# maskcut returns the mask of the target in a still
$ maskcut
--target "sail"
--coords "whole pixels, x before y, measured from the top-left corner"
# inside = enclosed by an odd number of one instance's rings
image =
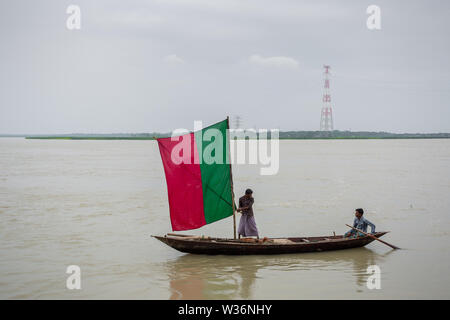
[[[228,121],[224,120],[198,131],[175,137],[161,138],[157,139],[166,179],[172,229],[176,231],[196,229],[205,225],[233,215],[233,198],[231,184],[231,168],[229,150],[229,142]]]

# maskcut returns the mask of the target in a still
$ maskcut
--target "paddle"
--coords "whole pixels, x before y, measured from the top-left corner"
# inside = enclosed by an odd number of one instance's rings
[[[394,249],[400,249],[400,248],[386,242],[378,238],[371,234],[369,234],[363,231],[351,226],[347,224],[345,225],[347,226],[370,237],[383,243]]]

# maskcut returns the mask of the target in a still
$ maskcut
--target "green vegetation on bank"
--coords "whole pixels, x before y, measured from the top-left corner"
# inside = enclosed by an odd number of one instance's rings
[[[343,131],[336,130],[332,131],[290,131],[280,132],[279,139],[413,139],[436,138],[450,138],[450,133],[391,133],[387,132],[351,131]]]
[[[87,137],[65,136],[28,136],[24,138],[27,139],[34,139],[55,140],[153,140],[156,138],[152,137],[101,137],[91,136]]]
[[[358,131],[360,132],[333,130],[335,131],[283,131],[279,133],[279,138],[282,139],[437,139],[450,138],[450,133],[400,133],[378,132]],[[171,133],[151,133],[125,134],[79,134],[57,135],[29,135],[24,137],[27,139],[50,139],[73,140],[153,140],[156,138],[165,137],[169,137]],[[270,137],[270,131],[267,136]],[[265,139],[265,136],[260,137]],[[248,139],[248,134],[246,138]]]
[[[24,137],[27,139],[47,139],[70,140],[153,140],[157,138],[170,136],[170,134],[154,133],[144,133],[132,134],[120,133],[118,134],[78,134],[56,135],[29,135]]]

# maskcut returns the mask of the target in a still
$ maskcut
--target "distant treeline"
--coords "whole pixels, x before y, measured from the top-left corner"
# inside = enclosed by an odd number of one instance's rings
[[[413,139],[450,138],[450,133],[400,133],[378,132],[360,131],[356,132],[350,131],[343,131],[336,130],[332,131],[283,131],[279,132],[279,138],[282,139]],[[78,134],[56,135],[28,135],[24,137],[27,139],[57,139],[80,140],[151,140],[162,137],[170,137],[171,133],[137,133],[133,134],[127,133],[120,133],[118,134]],[[18,137],[19,135],[0,135],[4,137],[7,136],[13,137],[14,136]],[[267,135],[270,139],[270,130]],[[252,135],[248,134],[247,138]],[[265,138],[264,134],[261,138]]]
[[[119,133],[117,134],[77,134],[55,135],[28,135],[24,137],[27,139],[49,139],[72,140],[153,140],[157,138],[165,137],[169,137],[171,133]]]
[[[343,131],[336,130],[332,131],[286,131],[279,134],[280,139],[408,139],[421,138],[419,139],[428,138],[450,138],[450,133],[400,133],[378,132],[360,131],[356,132],[350,131]]]

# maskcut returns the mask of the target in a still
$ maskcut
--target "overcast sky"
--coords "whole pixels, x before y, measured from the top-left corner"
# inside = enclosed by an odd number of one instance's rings
[[[332,74],[330,82],[335,129],[404,132],[450,132],[450,31],[450,1],[372,1],[226,0],[186,0],[110,1],[103,0],[39,1],[1,0],[0,8],[0,133],[102,133],[168,131],[177,128],[193,129],[193,120],[203,120],[206,125],[238,114],[243,118],[243,127],[276,128],[283,130],[318,130],[322,103],[323,65],[330,64]],[[81,30],[70,30],[66,27],[67,7],[73,3],[81,8]],[[369,30],[366,25],[368,5],[379,5],[381,12],[381,30]]]

